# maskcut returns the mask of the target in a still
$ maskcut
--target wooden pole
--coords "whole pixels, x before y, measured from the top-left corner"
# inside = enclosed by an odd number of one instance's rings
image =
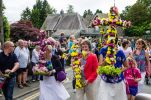
[[[2,8],[3,4],[2,0],[0,0],[0,41],[3,46],[4,42],[4,38],[3,27],[3,15]]]

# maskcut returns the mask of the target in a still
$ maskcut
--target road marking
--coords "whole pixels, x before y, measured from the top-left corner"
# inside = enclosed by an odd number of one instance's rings
[[[38,92],[24,99],[25,100],[32,100],[39,96],[41,94]]]

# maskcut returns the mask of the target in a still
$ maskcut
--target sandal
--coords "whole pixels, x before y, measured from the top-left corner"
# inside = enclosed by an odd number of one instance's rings
[[[18,88],[23,89],[23,85],[19,84],[18,83]]]
[[[31,87],[26,83],[24,83],[23,86],[27,87]]]

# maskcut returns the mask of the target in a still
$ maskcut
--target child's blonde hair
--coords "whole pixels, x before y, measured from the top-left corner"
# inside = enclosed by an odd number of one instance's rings
[[[133,63],[135,68],[136,66],[137,68],[137,64],[134,58],[130,57],[127,57],[127,61],[130,67],[131,66],[132,66]]]

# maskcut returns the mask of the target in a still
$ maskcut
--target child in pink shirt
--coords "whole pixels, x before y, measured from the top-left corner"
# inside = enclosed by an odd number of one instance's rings
[[[126,86],[127,90],[128,100],[135,100],[135,97],[138,92],[138,83],[141,79],[141,75],[140,71],[137,67],[137,66],[136,62],[133,58],[129,57],[127,59],[129,66],[129,67],[124,73],[125,80],[126,82]]]

